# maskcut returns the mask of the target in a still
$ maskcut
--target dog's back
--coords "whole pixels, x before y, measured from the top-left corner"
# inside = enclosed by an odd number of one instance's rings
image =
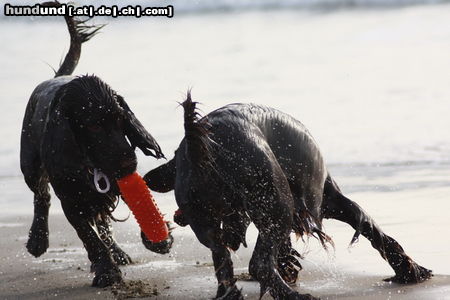
[[[307,208],[317,219],[320,210],[321,198],[325,180],[328,174],[323,158],[315,141],[304,125],[299,121],[287,114],[272,108],[260,105],[250,104],[230,104],[207,115],[208,122],[212,125],[213,136],[223,134],[227,135],[227,131],[217,130],[218,126],[236,127],[241,132],[245,132],[249,139],[254,140],[255,146],[258,142],[258,136],[262,137],[269,146],[289,182],[290,187],[299,209]],[[223,147],[229,146],[231,151],[239,145],[228,144]]]

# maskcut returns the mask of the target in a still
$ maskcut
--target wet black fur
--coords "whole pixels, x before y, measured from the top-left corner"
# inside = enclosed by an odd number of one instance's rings
[[[82,241],[92,265],[92,270],[96,274],[92,285],[103,287],[123,280],[117,264],[127,264],[131,262],[130,258],[117,244],[112,236],[110,222],[110,213],[115,207],[120,192],[114,180],[136,171],[136,162],[135,147],[139,147],[144,153],[158,158],[163,156],[159,146],[137,119],[122,97],[96,76],[68,77],[76,65],[80,54],[81,43],[89,39],[99,28],[92,27],[90,32],[86,25],[70,27],[71,43],[79,43],[71,48],[78,49],[67,54],[65,61],[56,74],[55,78],[46,81],[37,86],[31,96],[26,109],[22,128],[20,157],[22,173],[27,184],[34,194],[34,217],[26,247],[31,254],[37,257],[45,253],[49,245],[48,214],[50,203],[49,182],[61,202],[64,213]],[[107,175],[111,182],[112,188],[108,193],[102,194],[96,191],[93,181],[93,171],[95,167]],[[67,25],[74,24],[73,20],[69,20]]]
[[[202,244],[211,249],[218,282],[217,299],[241,299],[242,295],[236,287],[233,277],[233,266],[229,251],[238,249],[241,243],[245,246],[245,233],[249,223],[253,222],[260,231],[253,255],[250,261],[249,272],[261,284],[261,295],[268,291],[276,299],[314,299],[311,295],[299,294],[286,284],[295,282],[301,266],[298,260],[301,256],[292,248],[289,236],[292,231],[300,235],[314,235],[325,245],[331,242],[330,238],[322,232],[322,218],[331,218],[346,222],[356,230],[353,242],[360,233],[367,238],[394,270],[396,275],[388,280],[403,283],[414,283],[423,281],[431,276],[431,272],[415,263],[395,240],[384,233],[358,205],[344,196],[328,172],[316,143],[304,126],[299,122],[286,114],[267,107],[249,104],[232,104],[219,109],[200,119],[195,110],[195,104],[188,93],[188,98],[183,104],[185,111],[185,136],[171,161],[147,173],[145,179],[152,190],[164,192],[174,189],[176,200],[182,212],[177,218],[180,223],[189,224]]]

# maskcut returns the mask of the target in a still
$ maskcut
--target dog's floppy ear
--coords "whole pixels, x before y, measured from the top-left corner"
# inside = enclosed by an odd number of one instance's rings
[[[148,172],[144,177],[146,183],[150,190],[161,193],[165,193],[175,189],[175,185],[176,171],[176,167],[175,158],[168,162]]]
[[[157,158],[165,158],[162,152],[160,147],[154,138],[147,131],[133,113],[126,103],[122,96],[117,95],[117,100],[120,106],[124,109],[125,113],[125,133],[129,140],[132,146],[140,148],[143,153],[148,156],[149,155],[153,156]]]

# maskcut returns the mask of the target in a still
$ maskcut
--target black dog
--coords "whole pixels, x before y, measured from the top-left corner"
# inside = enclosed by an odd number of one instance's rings
[[[175,219],[180,225],[189,224],[201,243],[210,248],[219,285],[216,298],[225,299],[241,299],[242,295],[236,287],[233,277],[233,267],[228,248],[236,251],[241,243],[245,246],[245,232],[250,221],[254,223],[259,231],[259,235],[249,268],[250,275],[261,283],[261,295],[268,291],[276,299],[315,299],[310,295],[302,295],[292,290],[287,283],[295,282],[301,266],[298,261],[299,255],[291,246],[289,234],[293,231],[299,235],[307,234],[315,236],[325,245],[332,241],[321,229],[322,218],[333,218],[350,224],[356,231],[352,243],[361,234],[367,238],[394,270],[396,275],[387,280],[402,283],[417,283],[431,277],[431,271],[416,264],[395,240],[383,233],[371,218],[354,202],[344,196],[329,174],[315,141],[301,123],[288,115],[267,107],[248,104],[232,104],[212,112],[200,120],[189,94],[187,100],[183,103],[185,136],[171,161],[149,172],[145,177],[148,186],[155,191],[165,192],[174,189],[177,203],[181,212],[176,214]]]
[[[34,217],[26,247],[31,254],[37,257],[43,254],[48,248],[48,214],[50,203],[50,197],[48,183],[50,182],[56,194],[61,201],[64,213],[82,241],[92,264],[91,269],[96,275],[93,281],[94,286],[104,287],[122,280],[121,272],[117,265],[131,263],[130,258],[116,243],[112,236],[110,225],[111,213],[115,206],[120,194],[115,180],[135,171],[137,163],[134,151],[137,146],[146,154],[158,158],[164,157],[157,143],[141,124],[125,102],[123,98],[97,77],[93,76],[69,77],[77,64],[81,50],[81,44],[91,38],[101,27],[87,26],[84,22],[65,17],[71,37],[70,49],[55,77],[38,85],[31,96],[25,112],[21,140],[21,169],[27,184],[34,194]],[[99,192],[94,183],[95,172],[101,172],[111,179],[109,191]],[[170,239],[157,247],[158,252],[167,252],[171,244]],[[104,178],[96,181],[100,188],[106,188],[107,183]],[[149,249],[153,250],[150,243],[143,236],[143,241]],[[51,1],[45,5],[60,5]]]

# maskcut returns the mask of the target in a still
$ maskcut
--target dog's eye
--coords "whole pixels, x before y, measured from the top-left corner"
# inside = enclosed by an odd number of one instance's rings
[[[97,132],[101,131],[102,127],[99,125],[89,125],[91,126],[87,126],[88,130],[92,132]]]

